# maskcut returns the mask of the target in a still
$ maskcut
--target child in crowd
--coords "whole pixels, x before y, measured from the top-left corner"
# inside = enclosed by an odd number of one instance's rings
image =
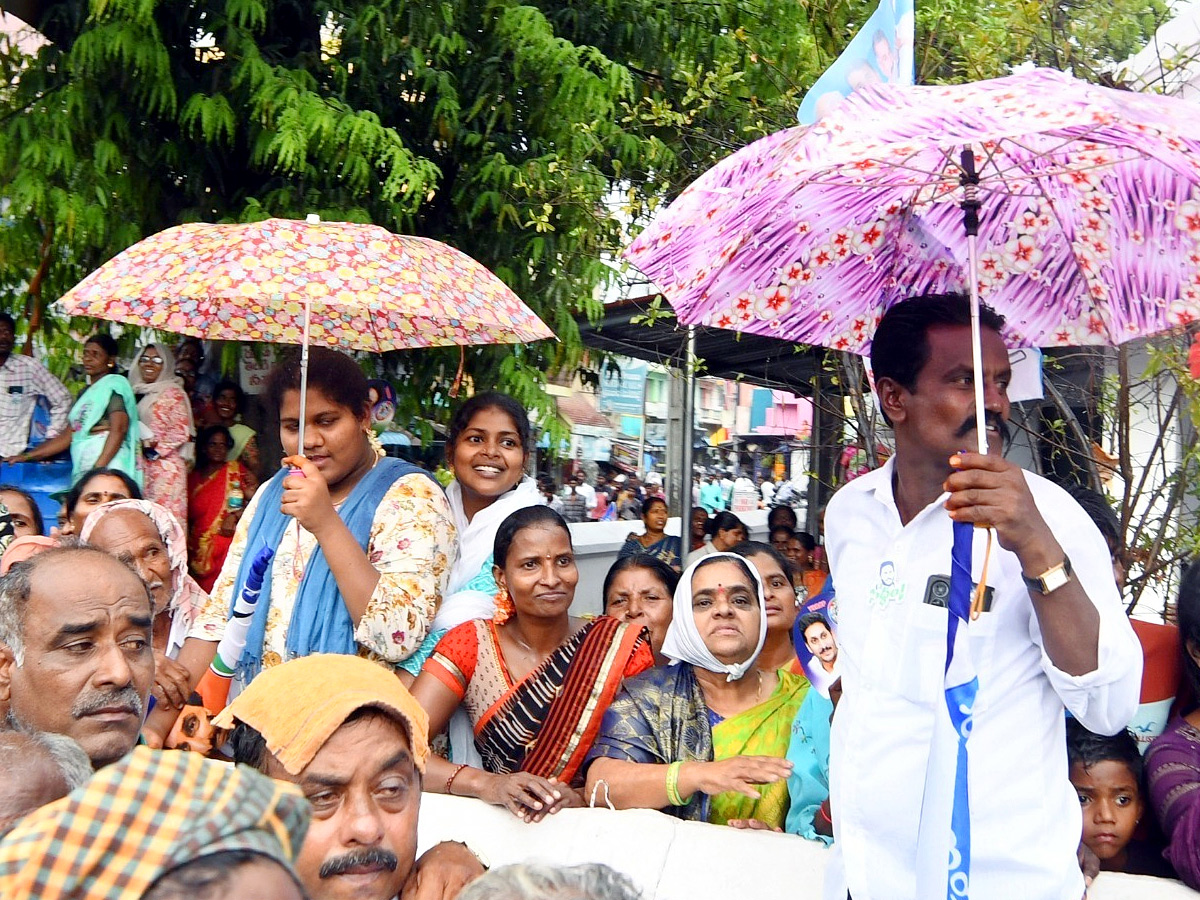
[[[1099,858],[1101,870],[1174,878],[1175,874],[1158,849],[1149,842],[1134,837],[1145,808],[1141,787],[1143,763],[1135,738],[1126,729],[1111,737],[1093,734],[1072,718],[1067,724],[1069,777],[1079,796],[1083,814],[1083,843]]]

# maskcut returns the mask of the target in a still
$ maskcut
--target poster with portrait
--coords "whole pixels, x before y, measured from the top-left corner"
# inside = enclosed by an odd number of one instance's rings
[[[396,408],[396,396],[394,388],[389,382],[379,379],[368,380],[372,425],[379,431],[385,430],[394,420]]]
[[[793,627],[793,640],[797,655],[809,681],[823,696],[829,697],[829,688],[840,676],[838,665],[837,621],[837,606],[831,580],[827,580],[825,589],[807,600],[800,608]]]

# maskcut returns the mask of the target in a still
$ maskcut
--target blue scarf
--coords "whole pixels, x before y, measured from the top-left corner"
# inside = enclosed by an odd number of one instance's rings
[[[318,653],[355,654],[354,624],[322,549],[318,545],[307,562],[293,607],[286,635],[287,659]],[[424,470],[396,458],[383,458],[360,480],[342,504],[338,514],[366,553],[376,510],[395,481],[413,473],[428,475]],[[262,496],[248,531],[244,553],[234,585],[233,599],[241,596],[255,556],[262,547],[278,547],[291,518],[280,511],[284,480],[291,471],[284,468],[261,489]],[[250,625],[245,648],[237,666],[237,674],[244,687],[261,671],[266,626],[271,605],[272,576],[275,559],[271,560]]]

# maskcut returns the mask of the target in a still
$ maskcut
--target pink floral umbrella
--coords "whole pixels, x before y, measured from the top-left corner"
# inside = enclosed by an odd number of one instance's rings
[[[304,380],[310,343],[375,352],[436,346],[526,342],[554,337],[553,332],[491,271],[462,252],[432,239],[394,234],[379,226],[319,221],[312,217],[307,221],[273,219],[247,224],[186,224],[164,230],[133,245],[97,269],[57,301],[57,308],[68,315],[92,317],[209,339],[302,344]]]
[[[1112,345],[1188,323],[1200,316],[1200,118],[1193,105],[1163,97],[1099,88],[1050,69],[959,86],[876,86],[858,91],[817,126],[785,130],[741,149],[695,181],[627,249],[626,257],[657,284],[685,323],[724,327],[860,353],[867,351],[875,326],[888,306],[917,293],[972,289],[971,293],[1007,316],[1006,338],[1011,346]],[[979,204],[978,239],[968,239],[962,206],[974,198]],[[963,187],[974,168],[979,186]]]

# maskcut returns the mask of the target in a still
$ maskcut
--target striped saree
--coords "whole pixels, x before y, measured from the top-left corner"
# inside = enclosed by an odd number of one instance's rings
[[[503,659],[495,623],[481,619],[466,622],[447,633],[423,668],[459,696],[473,723],[476,743],[487,771],[500,774],[522,771],[568,783],[579,781],[580,767],[598,732],[603,715],[624,678],[648,669],[653,663],[652,651],[641,630],[602,616],[577,630],[538,667],[518,682],[514,682]]]

